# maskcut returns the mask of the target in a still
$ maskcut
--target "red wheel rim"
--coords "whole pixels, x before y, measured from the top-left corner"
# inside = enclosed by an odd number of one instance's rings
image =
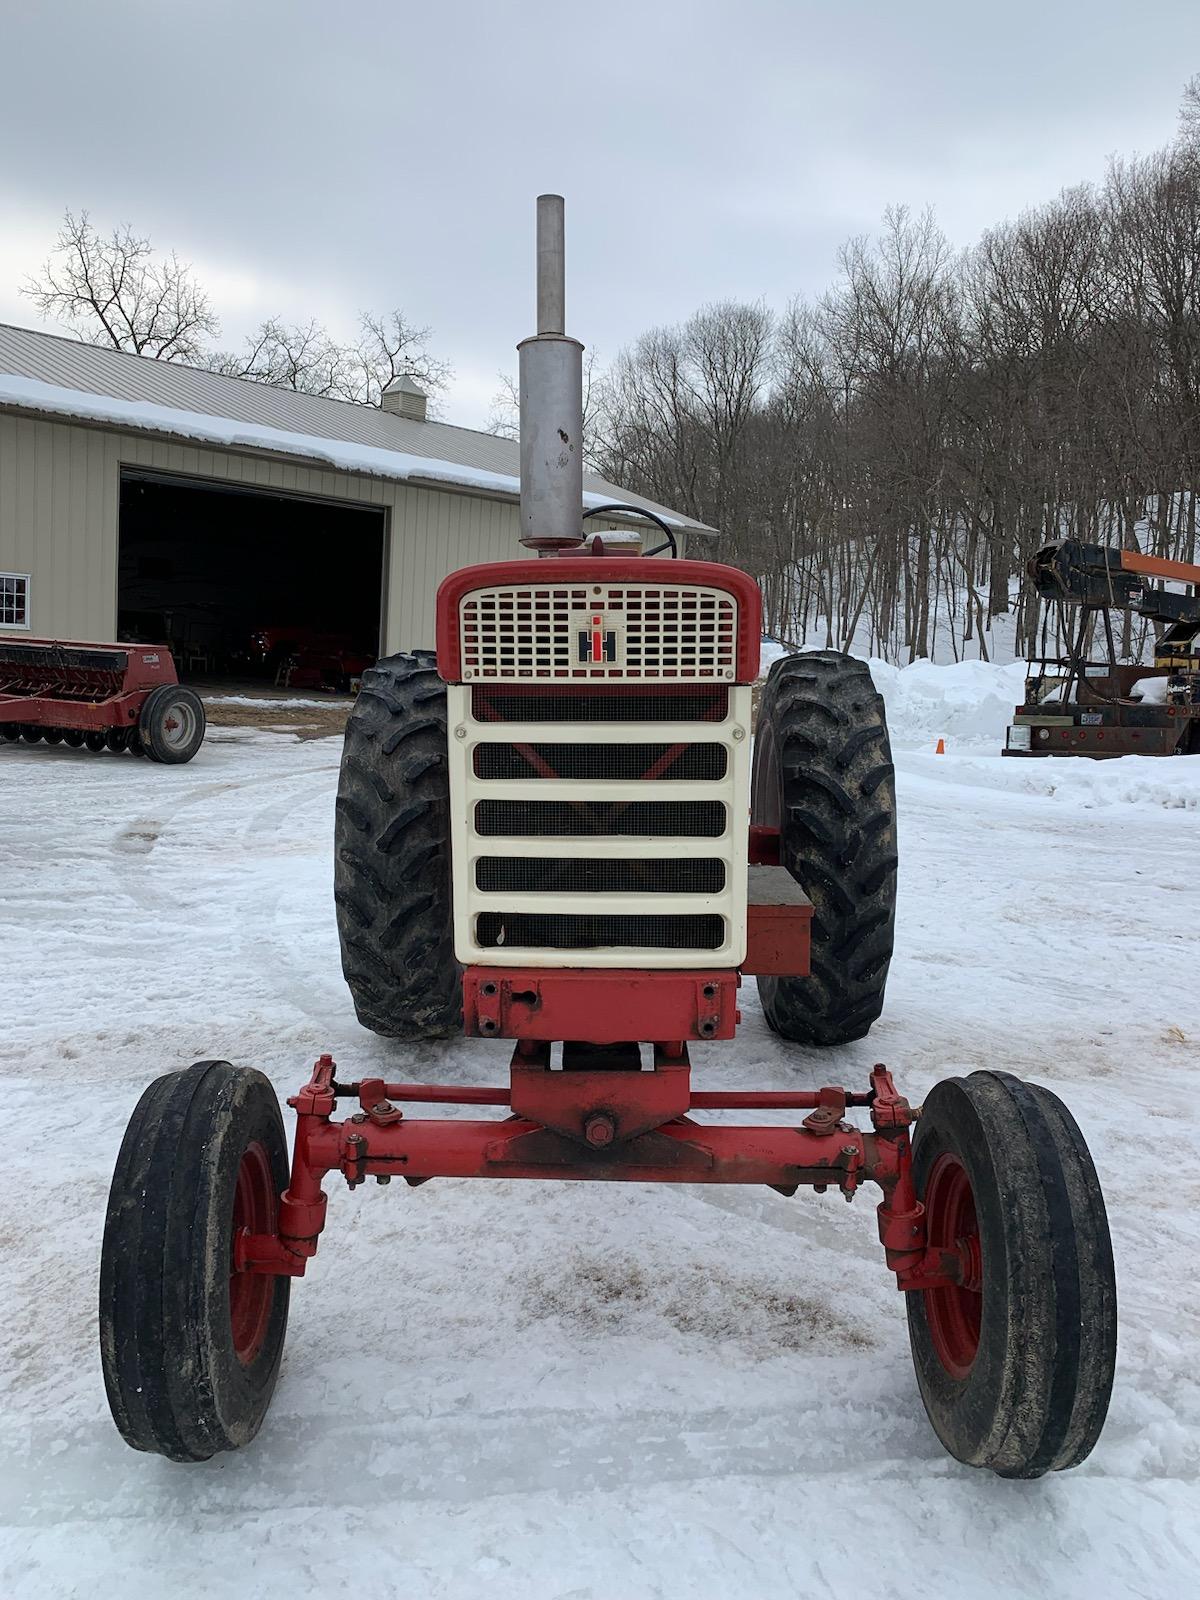
[[[235,1354],[243,1365],[250,1365],[261,1350],[267,1332],[274,1295],[275,1281],[273,1276],[234,1269],[234,1243],[243,1230],[256,1234],[275,1232],[276,1197],[269,1158],[264,1146],[256,1141],[248,1146],[239,1164],[234,1197],[231,1236],[231,1258],[229,1300],[232,1337]]]
[[[982,1256],[974,1197],[967,1171],[957,1156],[947,1152],[937,1158],[928,1176],[924,1199],[929,1246],[950,1253],[959,1258],[962,1281],[958,1284],[924,1291],[925,1314],[934,1350],[950,1377],[961,1380],[968,1376],[978,1351],[982,1308]]]

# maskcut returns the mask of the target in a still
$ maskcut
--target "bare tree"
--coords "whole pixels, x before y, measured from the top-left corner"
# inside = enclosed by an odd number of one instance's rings
[[[437,394],[445,388],[452,374],[449,364],[434,357],[428,347],[430,328],[412,325],[398,308],[385,315],[365,312],[360,315],[358,341],[345,349],[339,377],[338,397],[369,405],[379,405],[381,393],[395,377],[407,375],[429,393]]]
[[[193,279],[191,268],[175,255],[157,256],[148,237],[136,235],[128,225],[117,226],[105,237],[96,231],[85,210],[77,216],[68,210],[51,254],[38,272],[20,287],[44,315],[67,326],[83,341],[167,361],[197,362],[202,356],[205,341],[220,331],[205,291]]]
[[[1191,78],[1184,87],[1179,114],[1179,142],[1200,149],[1200,72]]]
[[[363,405],[378,406],[384,389],[395,377],[406,373],[433,394],[445,388],[451,373],[448,364],[433,357],[426,346],[430,330],[411,326],[398,309],[385,316],[362,313],[358,340],[346,344],[338,343],[318,321],[290,325],[278,318],[267,319],[246,341],[242,352],[219,352],[206,358],[210,370],[308,394],[336,398]]]
[[[346,343],[337,342],[319,321],[291,324],[276,316],[264,320],[239,351],[210,351],[207,343],[219,334],[219,324],[206,293],[177,255],[156,255],[150,240],[123,224],[102,236],[84,211],[77,216],[68,210],[51,254],[38,273],[20,287],[44,315],[64,323],[84,341],[162,360],[183,362],[282,388],[377,406],[389,381],[406,373],[434,395],[446,387],[452,370],[429,350],[429,329],[410,323],[398,308],[385,315],[367,312],[360,316],[358,338]]]

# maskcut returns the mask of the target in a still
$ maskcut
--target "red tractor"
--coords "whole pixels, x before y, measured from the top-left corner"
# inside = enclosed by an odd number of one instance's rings
[[[406,1042],[466,1035],[512,1042],[508,1084],[479,1088],[340,1077],[326,1056],[289,1104],[297,1113],[290,1161],[275,1091],[257,1070],[209,1060],[153,1082],[134,1111],[113,1178],[102,1259],[100,1323],[104,1377],[117,1426],[131,1446],[191,1462],[246,1443],[259,1430],[279,1371],[291,1286],[316,1252],[326,1218],[325,1178],[417,1185],[437,1177],[765,1185],[783,1195],[876,1185],[882,1253],[905,1299],[918,1384],[935,1431],[958,1460],[1016,1478],[1074,1466],[1090,1453],[1105,1419],[1115,1362],[1116,1296],[1107,1218],[1092,1162],[1072,1115],[1048,1090],[993,1070],[940,1082],[918,1110],[878,1065],[866,1085],[755,1092],[692,1088],[689,1045],[735,1038],[741,978],[755,976],[769,1027],[798,1046],[830,1046],[862,1038],[880,1013],[893,942],[896,874],[895,786],[883,706],[864,664],[828,650],[776,662],[763,693],[751,757],[752,687],[759,673],[760,595],[744,572],[675,555],[634,557],[581,550],[580,351],[563,331],[562,200],[539,200],[539,335],[520,345],[522,530],[532,557],[453,573],[437,595],[438,650],[393,656],[368,673],[347,729],[337,804],[335,894],[344,968],[362,1023]],[[756,1126],[702,1119],[712,1109],[775,1112]],[[447,1119],[410,1113],[437,1102],[479,1108],[478,1116]]]

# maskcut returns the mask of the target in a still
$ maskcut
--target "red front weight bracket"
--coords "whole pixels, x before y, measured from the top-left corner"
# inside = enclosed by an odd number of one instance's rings
[[[470,1036],[553,1042],[582,1036],[599,1045],[629,1040],[709,1040],[734,1038],[736,1021],[738,972],[728,969],[665,972],[628,969],[531,969],[472,966],[464,972],[464,1032]]]

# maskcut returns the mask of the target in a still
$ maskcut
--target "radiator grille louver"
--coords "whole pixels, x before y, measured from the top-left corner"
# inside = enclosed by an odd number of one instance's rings
[[[717,801],[688,802],[483,800],[476,804],[475,828],[482,837],[594,837],[717,838],[725,832],[726,807]]]
[[[670,723],[723,722],[728,714],[729,689],[723,687],[703,688],[681,688],[664,692],[629,693],[616,685],[605,688],[593,688],[559,693],[541,688],[535,691],[501,690],[480,686],[471,691],[472,716],[477,722],[516,723],[572,722]]]
[[[481,779],[581,780],[710,781],[721,781],[727,771],[727,752],[722,744],[636,744],[626,745],[576,744],[510,744],[482,743],[474,749],[474,774]]]
[[[622,914],[606,915],[486,912],[477,918],[477,939],[484,948],[587,950],[604,947],[667,950],[715,950],[724,942],[724,919],[717,915],[650,915]]]
[[[485,856],[476,861],[475,886],[484,893],[526,894],[531,893],[590,895],[602,893],[653,894],[720,894],[726,885],[726,864],[719,859],[691,858],[644,859],[632,858],[600,859],[580,857],[503,857]]]

